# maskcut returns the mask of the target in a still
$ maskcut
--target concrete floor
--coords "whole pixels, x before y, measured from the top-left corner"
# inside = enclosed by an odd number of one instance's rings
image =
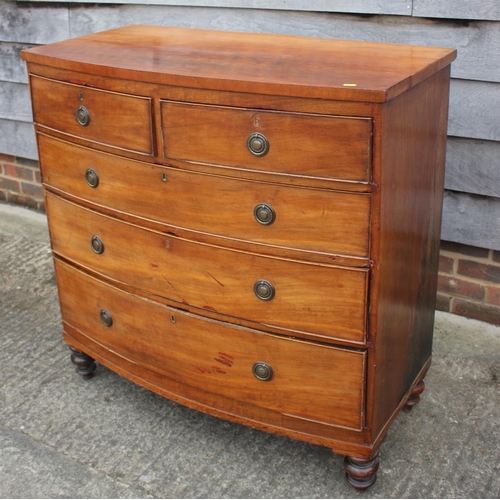
[[[381,464],[376,485],[366,493],[356,493],[343,478],[342,457],[332,454],[328,449],[260,432],[187,409],[134,385],[99,365],[95,378],[87,382],[76,374],[60,334],[61,326],[45,216],[26,209],[0,204],[0,373],[0,498],[465,498],[496,498],[500,496],[500,328],[445,313],[437,313],[433,364],[426,379],[427,388],[419,405],[411,412],[400,413],[381,448]]]

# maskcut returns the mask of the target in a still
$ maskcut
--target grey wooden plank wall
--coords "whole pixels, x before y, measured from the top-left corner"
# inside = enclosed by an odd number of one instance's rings
[[[442,237],[447,240],[500,250],[500,2],[496,0],[119,0],[68,2],[62,1],[8,2],[0,0],[0,152],[34,159],[37,155],[31,119],[26,71],[18,55],[22,48],[37,44],[43,44],[134,23],[253,32],[276,33],[328,38],[337,38],[451,47],[458,48],[458,57],[452,66],[447,164]]]

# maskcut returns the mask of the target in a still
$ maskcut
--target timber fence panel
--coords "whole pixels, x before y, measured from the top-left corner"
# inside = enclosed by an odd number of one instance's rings
[[[478,20],[491,20],[496,21],[500,20],[500,2],[497,0],[413,0],[413,16],[426,17],[433,17],[455,19]]]
[[[449,137],[447,145],[445,189],[500,198],[500,142]]]
[[[450,191],[446,191],[443,204],[443,220],[441,236],[442,240],[457,242],[483,248],[500,250],[500,199],[467,194]]]

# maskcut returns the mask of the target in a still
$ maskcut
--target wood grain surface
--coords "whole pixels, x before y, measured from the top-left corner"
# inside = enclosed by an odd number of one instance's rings
[[[27,68],[26,64],[22,60],[20,56],[20,51],[29,48],[29,44],[10,42],[4,42],[0,41],[0,81],[5,82],[28,83]]]
[[[84,86],[32,76],[31,81],[31,89],[34,104],[33,109],[35,122],[71,135],[149,155],[153,155],[152,103],[150,98],[135,96],[88,88]],[[88,111],[90,118],[88,125],[82,125],[77,121],[76,114],[79,106],[84,106]]]
[[[116,280],[178,302],[198,308],[256,322],[263,328],[267,325],[280,328],[288,332],[299,331],[328,338],[338,338],[363,343],[366,325],[366,302],[368,271],[362,268],[343,268],[261,256],[257,254],[235,251],[221,247],[195,243],[172,235],[144,229],[80,207],[48,193],[46,200],[53,249],[58,254],[79,264]],[[254,284],[260,280],[268,280],[275,287],[275,297],[267,302],[257,298],[254,292]],[[92,249],[90,240],[97,235],[104,243],[104,252],[98,256]]]
[[[12,82],[7,82],[0,85],[0,118],[25,122],[32,123],[33,119],[29,96],[29,90],[28,86],[22,83]]]
[[[168,158],[243,167],[252,169],[309,176],[365,181],[370,179],[371,120],[367,118],[351,118],[265,111],[257,109],[244,109],[216,106],[209,106],[161,101],[164,154]],[[269,152],[262,157],[252,156],[247,146],[247,139],[254,133],[263,134],[269,143]]]
[[[456,2],[451,2],[448,0],[413,0],[413,15],[424,17],[435,17],[447,19],[481,20],[500,21],[500,5],[497,0],[463,0]]]
[[[373,432],[377,435],[402,401],[431,356],[437,281],[446,140],[447,107],[449,88],[449,68],[436,74],[426,82],[383,107],[381,134],[376,140],[381,148],[381,175],[387,179],[381,190],[380,235],[380,251],[376,274],[377,288],[372,290],[373,298],[378,296],[376,324],[372,324],[376,334],[374,405]]]
[[[0,118],[0,128],[2,132],[0,135],[0,149],[3,154],[14,156],[19,156],[23,158],[38,158],[37,146],[33,124],[28,122]]]
[[[257,40],[253,34],[147,26],[138,25],[113,30],[23,51],[23,58],[27,61],[63,68],[163,84],[258,93],[361,101],[384,102],[405,91],[452,62],[456,56],[456,51],[452,49],[407,46],[403,45],[364,43],[338,40],[323,40],[273,35],[260,35]],[[335,72],[325,71],[325,67],[335,67]]]
[[[497,111],[500,107],[500,84],[489,82],[475,82],[455,79],[451,81],[450,98],[451,107],[449,117],[448,133],[453,136],[473,138],[500,141],[500,122]],[[466,106],[463,105],[465,99],[470,104]]]
[[[389,426],[424,376],[430,362],[438,262],[450,69],[455,50],[250,34],[133,26],[23,52],[30,65],[35,100],[47,102],[35,105],[43,178],[64,321],[64,336],[69,345],[160,394],[215,415],[320,444],[364,460],[374,459]],[[68,114],[75,95],[84,100],[99,126],[87,135],[73,131],[74,110]],[[260,202],[272,208],[277,217],[268,227],[257,222],[254,209]],[[149,137],[150,152],[123,143],[136,128]],[[255,133],[270,144],[266,155],[250,154],[248,139]],[[266,382],[251,374],[255,362],[267,363],[273,373]],[[92,187],[85,178],[89,168],[100,180]]]
[[[125,159],[75,145],[40,134],[38,139],[44,182],[49,186],[109,208],[166,223],[170,225],[226,237],[252,241],[264,244],[332,254],[352,255],[361,257],[368,256],[370,198],[369,194],[357,194],[316,189],[311,190],[261,182],[255,182],[183,171],[177,168],[168,168]],[[269,226],[258,223],[254,216],[254,207],[264,202],[275,210],[276,220]],[[99,177],[97,188],[91,188],[86,181],[85,174],[90,167]]]
[[[107,4],[133,4],[138,5],[142,4],[151,5],[198,7],[212,7],[254,9],[265,9],[295,11],[336,12],[345,12],[373,14],[411,15],[408,0],[97,0],[80,0],[80,3]],[[53,4],[64,0],[52,0]],[[35,0],[39,2],[44,2],[50,0]]]
[[[498,167],[500,155],[500,142],[450,137],[447,142],[446,165],[445,188],[454,192],[455,196],[465,193],[482,195],[497,198],[500,204],[500,171]],[[447,225],[443,225],[444,230],[447,231]],[[468,209],[473,208],[469,205]]]
[[[445,194],[443,202],[443,216],[450,222],[443,228],[442,237],[447,241],[451,241],[464,243],[474,246],[478,246],[479,241],[482,247],[500,251],[500,242],[498,236],[500,233],[500,199],[496,197],[479,196],[447,191]]]
[[[212,393],[220,393],[231,401],[230,406],[222,409],[245,416],[245,406],[260,407],[298,419],[313,420],[333,425],[361,428],[363,416],[364,364],[365,356],[363,352],[324,346],[284,338],[208,320],[139,298],[90,277],[66,264],[56,261],[56,265],[63,319],[108,349],[129,360],[156,372],[164,377],[164,386],[173,388],[187,396],[191,387],[203,390],[208,395],[199,403],[205,403]],[[260,361],[267,363],[272,368],[272,378],[267,381],[258,380],[252,373],[253,364]],[[99,315],[102,309],[109,311],[113,321],[110,327],[104,326]],[[335,381],[324,383],[331,378],[331,365],[335,366]]]

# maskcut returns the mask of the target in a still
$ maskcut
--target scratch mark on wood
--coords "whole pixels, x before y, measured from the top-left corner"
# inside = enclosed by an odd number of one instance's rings
[[[177,291],[174,285],[169,281],[167,277],[163,276],[164,278],[174,291],[177,293]]]
[[[226,374],[226,371],[222,369],[217,366],[211,366],[210,368],[206,368],[201,366],[195,366],[195,370],[203,374],[219,374],[223,375]]]
[[[222,287],[224,287],[224,284],[222,283],[214,277],[211,273],[207,272],[208,275],[217,283]]]
[[[218,362],[226,366],[231,367],[234,361],[234,357],[225,353],[221,352],[218,353],[219,357],[213,359]]]
[[[216,366],[212,366],[212,369],[215,373],[220,374],[226,374],[226,371],[223,370]]]
[[[199,372],[205,374],[210,374],[211,372],[211,371],[205,368],[198,366],[196,366],[195,369]]]

